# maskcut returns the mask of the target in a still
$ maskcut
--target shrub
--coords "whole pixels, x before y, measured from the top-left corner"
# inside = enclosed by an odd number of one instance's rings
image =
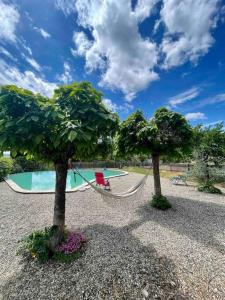
[[[5,177],[10,173],[11,173],[13,165],[12,159],[10,158],[0,157],[0,181],[4,180]]]
[[[221,190],[217,188],[212,185],[203,185],[205,186],[200,186],[198,187],[198,191],[203,192],[215,194],[222,194]]]
[[[172,206],[165,196],[158,196],[154,195],[151,201],[151,206],[158,209],[163,210],[165,210],[171,208]]]
[[[53,227],[49,227],[42,230],[33,232],[28,236],[19,241],[20,245],[18,249],[17,254],[21,254],[26,257],[31,257],[35,259],[41,263],[45,263],[51,258],[52,258],[58,261],[65,262],[70,262],[80,256],[82,252],[84,244],[86,241],[85,237],[82,233],[69,231],[65,231],[65,237],[63,242],[59,245],[54,253],[50,250],[49,245],[50,240],[53,235],[54,230]]]

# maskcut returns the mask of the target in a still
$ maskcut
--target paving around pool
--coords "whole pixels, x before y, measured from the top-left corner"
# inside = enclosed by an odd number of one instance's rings
[[[68,193],[66,203],[66,223],[69,228],[80,228],[88,238],[87,248],[82,257],[68,264],[52,262],[42,265],[22,259],[14,254],[18,239],[36,229],[51,225],[54,200],[54,194],[22,194],[16,193],[4,182],[0,183],[1,218],[0,261],[1,268],[0,275],[2,299],[94,299],[175,299],[225,299],[225,243],[225,195],[214,195],[199,193],[194,186],[173,186],[168,179],[162,178],[163,194],[167,196],[174,207],[167,211],[159,211],[149,207],[149,198],[153,190],[153,180],[150,175],[141,197],[108,203],[103,200],[100,195],[91,189],[82,192]],[[112,191],[122,192],[134,184],[140,179],[141,175],[129,173],[129,175],[110,179]]]

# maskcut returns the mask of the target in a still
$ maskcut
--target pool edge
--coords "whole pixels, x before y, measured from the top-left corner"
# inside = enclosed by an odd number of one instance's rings
[[[22,194],[55,194],[55,191],[42,191],[36,190],[38,191],[32,191],[26,190],[17,185],[14,181],[8,178],[5,178],[4,180],[11,189],[16,192]],[[81,190],[86,187],[88,188],[88,183],[83,183],[83,184],[74,189],[67,190],[66,193],[71,193],[79,191],[82,192],[86,190]],[[122,170],[123,174],[117,175],[107,176],[105,177],[106,179],[118,177],[124,176],[130,174],[126,171],[123,171]],[[89,181],[92,182],[90,183],[95,182],[95,179]],[[116,169],[118,171],[122,171],[120,170]]]

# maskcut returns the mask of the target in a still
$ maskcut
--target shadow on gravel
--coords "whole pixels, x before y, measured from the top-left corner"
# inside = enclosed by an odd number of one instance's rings
[[[168,197],[172,204],[173,208],[167,211],[159,211],[150,207],[149,203],[141,207],[137,211],[137,213],[140,218],[140,225],[148,221],[152,221],[179,233],[179,234],[184,235],[201,243],[205,246],[216,250],[225,255],[225,244],[221,240],[220,235],[224,236],[225,222],[225,206],[210,202],[205,202],[183,198],[171,197]]]
[[[140,222],[137,221],[127,226],[120,228],[113,227],[108,225],[101,224],[85,227],[83,230],[89,239],[86,250],[82,257],[70,264],[51,263],[43,265],[27,260],[22,262],[22,269],[7,281],[3,288],[3,299],[65,299],[83,299],[98,300],[102,299],[117,300],[121,300],[144,299],[142,294],[144,288],[148,293],[145,299],[189,299],[191,298],[181,293],[179,282],[175,272],[175,267],[172,261],[164,257],[159,257],[155,249],[150,246],[146,247],[142,245],[138,239],[131,235],[131,231],[139,226]]]

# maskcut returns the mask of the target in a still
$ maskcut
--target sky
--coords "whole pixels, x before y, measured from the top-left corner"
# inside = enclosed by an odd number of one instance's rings
[[[0,85],[13,84],[42,94],[51,97],[57,86],[83,80],[91,82],[96,89],[102,91],[104,103],[113,111],[117,111],[122,120],[137,109],[141,109],[149,119],[156,109],[163,106],[183,114],[192,125],[202,124],[206,126],[225,121],[225,0],[44,0],[0,0]]]

